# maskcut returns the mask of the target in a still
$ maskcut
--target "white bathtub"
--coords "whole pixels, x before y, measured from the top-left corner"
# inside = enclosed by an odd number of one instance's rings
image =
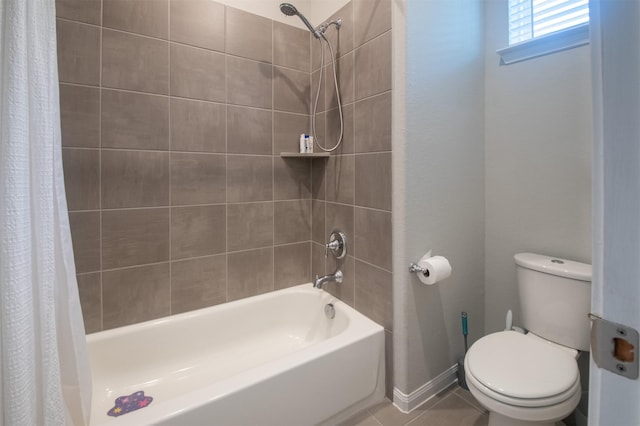
[[[334,424],[379,401],[384,398],[384,329],[327,293],[305,284],[299,286],[200,310],[93,334],[87,337],[93,376],[92,425],[108,424],[112,426],[153,424],[174,425],[289,425]],[[148,406],[116,417],[106,415],[118,397],[132,394],[138,390],[154,399]],[[323,309],[329,302],[335,306],[335,319],[327,318]]]

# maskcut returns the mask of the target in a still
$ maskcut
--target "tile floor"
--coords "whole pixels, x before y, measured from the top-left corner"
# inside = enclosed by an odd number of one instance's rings
[[[366,410],[345,421],[341,426],[486,426],[488,421],[488,413],[474,398],[470,393],[456,385],[452,386],[410,413],[406,414],[401,412],[388,400]]]

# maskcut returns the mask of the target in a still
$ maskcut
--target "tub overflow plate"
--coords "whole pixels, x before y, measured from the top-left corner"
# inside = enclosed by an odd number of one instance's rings
[[[335,308],[333,304],[331,303],[325,305],[324,310],[325,315],[328,319],[332,319],[335,318]]]

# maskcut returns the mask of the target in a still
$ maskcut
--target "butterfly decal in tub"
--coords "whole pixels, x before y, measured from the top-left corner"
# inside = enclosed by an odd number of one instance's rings
[[[130,395],[118,397],[115,401],[115,406],[109,410],[107,414],[110,416],[117,417],[124,414],[146,407],[153,401],[152,397],[144,395],[144,391],[138,391]]]

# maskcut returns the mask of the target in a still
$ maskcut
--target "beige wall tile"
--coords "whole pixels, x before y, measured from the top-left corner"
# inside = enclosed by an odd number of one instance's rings
[[[327,178],[326,173],[328,169],[328,159],[318,160],[312,161],[311,168],[312,166],[312,198],[315,199],[326,200],[326,182]]]
[[[227,56],[227,92],[226,99],[228,104],[251,106],[259,108],[272,108],[272,89],[273,69],[272,65],[230,56]]]
[[[102,118],[101,135],[102,147],[115,148],[168,150],[169,146],[169,98],[161,96],[113,90],[102,89],[102,107],[101,114]]]
[[[221,102],[225,101],[225,58],[223,54],[198,48],[171,43],[171,64],[170,93],[175,96]]]
[[[227,262],[226,255],[218,255],[194,259],[172,262],[171,267],[171,313],[175,314],[211,306],[226,302],[226,290]]]
[[[279,201],[274,203],[274,244],[279,245],[311,240],[311,200],[292,200],[290,201]]]
[[[310,112],[310,102],[311,88],[308,73],[275,66],[274,69],[274,77],[273,88],[274,96],[274,109],[280,111],[294,112],[298,113],[307,114]]]
[[[226,34],[225,38],[226,52],[233,55],[270,63],[272,62],[272,21],[268,19],[254,14],[230,7],[226,7]]]
[[[326,271],[326,259],[324,255],[325,251],[324,245],[312,242],[311,253],[311,279],[313,280],[316,276],[320,276],[325,275]]]
[[[357,77],[355,81],[355,99],[358,100],[390,90],[392,89],[391,78],[392,67],[391,60],[391,32],[388,32],[383,35],[363,45],[355,51],[355,74]]]
[[[311,164],[310,160],[298,158],[281,158],[275,155],[274,160],[274,200],[297,199],[306,199],[310,198],[311,192]]]
[[[224,155],[199,153],[195,154],[179,153],[171,153],[171,205],[181,205],[226,203],[226,159]]]
[[[60,110],[62,141],[62,145],[66,147],[93,147],[98,148],[100,141],[100,90],[97,88],[64,84],[60,84]]]
[[[328,242],[330,233],[334,230],[339,230],[343,232],[347,235],[347,255],[354,255],[354,210],[353,206],[326,202],[326,231],[324,236],[320,242],[324,244]]]
[[[208,0],[172,0],[170,3],[170,35],[172,41],[188,44],[221,52],[224,51],[225,8],[223,4]]]
[[[98,272],[94,273],[84,274],[77,275],[77,281],[79,294],[85,330],[86,334],[97,332],[102,330],[102,302],[101,279],[101,274]]]
[[[61,18],[93,24],[99,25],[101,21],[101,0],[56,0],[55,4],[56,16]]]
[[[257,156],[227,155],[227,201],[231,203],[236,202],[259,201],[266,201],[273,200],[273,169],[271,156]]]
[[[312,240],[320,244],[325,244],[328,238],[328,234],[325,228],[325,224],[326,202],[314,199],[312,202]]]
[[[150,38],[107,29],[103,29],[102,60],[102,86],[112,88],[123,89],[160,94],[169,94],[169,68],[168,63],[169,48],[167,42]]]
[[[338,86],[340,95],[340,99],[343,105],[354,102],[354,53],[350,52],[336,61],[336,73],[338,80]],[[328,109],[337,108],[337,100],[333,70],[333,66],[330,62],[324,69],[325,74],[326,98],[326,105]]]
[[[261,203],[235,204],[229,204],[227,207],[228,251],[237,251],[264,247],[273,245],[274,241],[274,207],[272,202],[263,202]]]
[[[68,208],[70,211],[79,210],[94,210],[99,208],[99,151],[92,149],[63,148],[62,154],[65,182],[65,188]]]
[[[232,106],[228,106],[227,111],[227,152],[241,154],[264,154],[268,155],[272,153],[273,135],[273,126],[272,111],[259,109]]]
[[[100,251],[100,211],[91,211],[89,212],[69,212],[69,218],[73,247],[75,261],[76,273],[82,273],[100,271],[101,264]]]
[[[192,151],[224,153],[226,149],[226,105],[199,101],[171,98],[171,149],[175,151]]]
[[[340,144],[335,150],[331,152],[331,155],[349,154],[354,152],[353,109],[354,111],[353,104],[343,106],[342,111],[343,113],[342,140]],[[333,147],[337,144],[340,137],[340,132],[341,128],[340,121],[340,110],[336,108],[326,112],[326,136],[322,143],[324,147],[329,149]]]
[[[112,28],[135,33],[166,39],[168,35],[168,0],[103,0],[103,27]]]
[[[391,212],[355,207],[354,239],[353,252],[356,258],[390,271],[392,270],[392,237]]]
[[[319,69],[314,71],[311,75],[310,94],[310,104],[309,113],[312,114],[315,106],[317,112],[322,112],[326,110],[326,89],[327,83],[324,77],[324,73],[320,73]],[[321,74],[323,77],[321,83],[319,81]],[[320,83],[320,89],[317,88]],[[317,104],[315,103],[317,98]]]
[[[109,210],[102,211],[102,269],[111,269],[151,263],[163,262],[169,260],[169,208],[160,208],[158,209]]]
[[[107,209],[116,208],[169,206],[169,152],[111,150],[103,150],[101,156],[101,173],[102,207]]]
[[[225,227],[226,205],[213,205],[211,206],[183,207],[175,207],[171,209],[171,256],[172,260],[182,259],[224,253],[226,249],[226,231]]]
[[[299,152],[299,140],[300,134],[310,134],[311,124],[309,115],[303,114],[296,114],[277,111],[273,113],[273,128],[274,130],[273,153],[278,156],[281,152]]]
[[[338,156],[332,156],[327,160],[327,164],[325,176],[326,192],[326,200],[348,204],[354,204],[355,180],[355,155],[340,155]]]
[[[392,295],[392,274],[388,272],[363,262],[355,260],[355,307],[371,319],[389,330],[393,330],[393,318],[392,314],[393,310]]]
[[[274,247],[274,289],[281,289],[310,282],[311,266],[311,242],[304,242],[302,243],[291,244]]]
[[[307,72],[310,72],[310,40],[311,34],[306,30],[289,25],[274,21],[273,23],[274,55],[274,64]]]
[[[94,26],[56,19],[57,32],[57,45],[59,81],[64,82],[91,85],[97,86],[100,82],[100,29]]]
[[[356,152],[391,151],[392,147],[391,139],[392,119],[392,102],[391,91],[386,93],[366,99],[355,103],[354,125],[355,129],[355,148]]]
[[[355,43],[357,47],[390,29],[391,29],[391,0],[353,0],[355,32]]]
[[[159,318],[170,314],[170,286],[169,263],[158,264],[103,272],[103,324],[105,330],[126,325]]]
[[[333,47],[336,57],[340,57],[350,52],[354,49],[354,33],[353,10],[353,1],[350,1],[326,20],[328,22],[334,21],[339,19],[343,22],[341,27],[338,31],[335,26],[331,26],[326,32],[325,34]],[[330,56],[328,51],[327,54],[327,62]]]
[[[391,174],[392,170],[391,159],[391,153],[374,153],[370,154],[355,155],[355,205],[369,207],[386,210],[391,210],[392,204],[392,181]]]
[[[256,295],[274,290],[273,271],[273,261],[274,257],[273,247],[228,254],[228,300],[231,301]]]

